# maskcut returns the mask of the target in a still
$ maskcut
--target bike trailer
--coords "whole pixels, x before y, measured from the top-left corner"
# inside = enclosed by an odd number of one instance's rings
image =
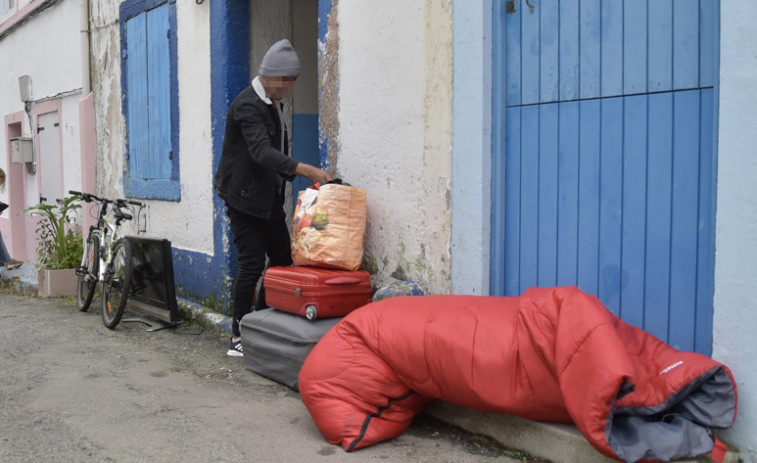
[[[318,318],[340,317],[371,302],[372,287],[369,273],[361,270],[353,271],[307,267],[272,267],[266,270],[263,281],[267,306],[302,316],[311,320]]]
[[[326,332],[339,322],[342,318],[333,318],[311,321],[295,315],[274,309],[263,309],[246,314],[240,322],[241,338],[244,354],[244,364],[246,369],[297,390],[299,372],[306,357]]]

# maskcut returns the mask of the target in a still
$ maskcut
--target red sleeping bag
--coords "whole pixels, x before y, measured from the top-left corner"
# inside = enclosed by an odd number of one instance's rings
[[[428,401],[436,399],[483,411],[498,412],[536,420],[574,422],[595,449],[612,458],[629,462],[651,459],[666,461],[709,453],[713,446],[712,428],[728,428],[735,421],[737,396],[735,381],[727,367],[705,356],[678,351],[645,332],[621,321],[605,308],[598,299],[573,287],[528,289],[521,297],[445,296],[397,297],[370,304],[348,315],[322,338],[307,358],[299,376],[300,394],[319,429],[330,443],[342,445],[348,451],[374,444],[400,435]]]

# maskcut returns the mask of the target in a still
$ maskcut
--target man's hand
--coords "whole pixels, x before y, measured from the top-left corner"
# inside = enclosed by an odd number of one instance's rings
[[[334,179],[333,175],[327,171],[305,163],[300,162],[295,170],[295,175],[304,176],[310,179],[314,183],[319,183],[323,184]]]

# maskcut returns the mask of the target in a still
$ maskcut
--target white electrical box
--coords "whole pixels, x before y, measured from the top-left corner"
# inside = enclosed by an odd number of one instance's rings
[[[30,163],[34,161],[33,156],[32,141],[32,137],[15,137],[17,138],[10,138],[12,155],[12,162],[17,164],[26,163]]]

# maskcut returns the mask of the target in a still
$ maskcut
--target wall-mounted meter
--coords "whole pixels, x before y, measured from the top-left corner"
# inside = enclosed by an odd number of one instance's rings
[[[32,137],[15,137],[17,138],[10,138],[12,155],[12,162],[17,164],[34,162],[33,156],[32,141]]]

